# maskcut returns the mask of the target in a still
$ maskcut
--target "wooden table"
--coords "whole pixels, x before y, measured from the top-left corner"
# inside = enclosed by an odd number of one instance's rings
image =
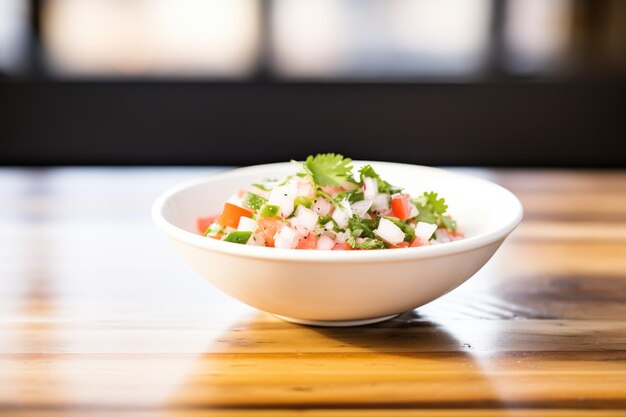
[[[599,415],[626,416],[626,172],[469,170],[511,188],[523,201],[526,211],[525,221],[484,269],[466,284],[438,301],[386,323],[361,328],[327,329],[290,325],[224,296],[193,273],[150,222],[149,209],[153,198],[166,187],[182,180],[216,171],[208,169],[4,169],[0,171],[0,414],[8,416],[81,416],[216,415],[279,416],[303,413],[307,416],[450,416],[537,415],[558,416]]]

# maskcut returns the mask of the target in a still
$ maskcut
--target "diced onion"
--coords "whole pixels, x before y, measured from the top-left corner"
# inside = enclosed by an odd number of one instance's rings
[[[256,233],[258,234],[253,234],[249,240],[248,239],[247,245],[258,246],[264,246],[266,245],[265,238],[263,234],[264,233]]]
[[[226,202],[243,208],[242,199],[238,194],[239,193],[234,193],[236,194],[231,195]]]
[[[309,230],[301,225],[299,220],[297,217],[293,217],[289,219],[289,223],[291,226],[299,235],[304,236],[308,234]]]
[[[335,207],[335,209],[331,217],[337,224],[339,228],[344,229],[347,227],[349,221],[352,216],[352,210],[348,200],[342,200],[339,207]]]
[[[279,214],[285,218],[289,217],[292,213],[294,209],[293,205],[297,194],[297,184],[293,181],[291,181],[286,184],[282,186],[276,187],[271,191],[268,201],[269,204],[279,206]]]
[[[314,229],[317,223],[319,216],[313,211],[309,209],[302,205],[298,205],[295,216],[298,220],[299,225],[306,229],[306,230],[310,231]]]
[[[378,193],[378,186],[376,178],[366,177],[363,179],[364,185],[364,198],[368,200],[373,200],[376,196]]]
[[[315,191],[310,181],[306,179],[300,179],[297,184],[297,196],[301,196],[309,198],[311,198],[315,195]]]
[[[327,236],[324,235],[319,238],[317,245],[317,249],[320,250],[332,250],[335,244],[334,240]]]
[[[317,214],[323,216],[325,216],[329,214],[332,208],[332,204],[329,201],[322,197],[317,197],[316,201],[315,201],[311,207],[311,210]]]
[[[239,224],[237,230],[240,231],[248,231],[254,233],[258,228],[258,223],[254,220],[248,217],[242,216],[241,215],[239,222]]]
[[[425,240],[429,240],[430,238],[437,229],[437,225],[435,224],[428,223],[424,222],[418,222],[415,228],[415,235],[420,238]]]
[[[372,200],[362,200],[356,202],[351,205],[352,212],[358,216],[362,218],[368,217],[367,216],[368,211],[372,205]]]
[[[349,237],[349,233],[345,232],[338,232],[335,239],[336,243],[341,243],[345,242],[348,238]]]
[[[385,218],[381,218],[378,227],[374,232],[378,237],[387,242],[393,244],[399,244],[404,240],[405,236],[404,232],[397,226],[392,222]]]
[[[446,231],[442,229],[438,229],[435,233],[436,239],[436,243],[446,243],[451,241],[450,236]]]
[[[377,211],[385,211],[389,209],[389,198],[388,194],[380,193],[375,195],[373,199],[371,209]]]
[[[275,248],[282,248],[291,249],[296,247],[298,243],[298,235],[295,230],[285,225],[275,237]]]

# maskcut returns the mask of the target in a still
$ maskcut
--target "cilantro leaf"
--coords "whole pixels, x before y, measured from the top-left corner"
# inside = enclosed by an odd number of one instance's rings
[[[374,238],[376,237],[373,231],[378,227],[379,218],[373,220],[367,219],[363,219],[357,216],[358,215],[353,215],[350,219],[348,223],[348,229],[350,230],[351,234],[357,237],[365,237]]]
[[[445,198],[438,198],[438,194],[434,192],[425,192],[422,196],[426,198],[426,204],[431,207],[431,211],[440,214],[444,214],[448,207],[445,202]]]
[[[438,198],[438,194],[434,192],[423,192],[425,193],[412,201],[418,209],[419,213],[417,217],[418,221],[436,224],[440,227],[444,227],[449,230],[455,231],[457,226],[455,221],[449,216],[444,214],[446,213],[448,207],[444,198]]]
[[[352,167],[350,164],[353,161],[349,158],[344,158],[341,154],[328,153],[326,154],[318,154],[314,156],[308,156],[303,165],[303,168],[317,186],[339,186],[344,182],[350,178]]]
[[[442,215],[441,218],[442,225],[447,229],[454,232],[457,228],[457,224],[455,220],[453,220],[450,216],[444,215]]]
[[[364,200],[364,193],[361,191],[355,190],[351,190],[353,191],[346,191],[338,193],[335,197],[336,200],[340,201],[344,199],[346,199],[351,203],[353,203]]]
[[[359,170],[361,182],[362,185],[364,177],[368,177],[376,179],[378,187],[378,191],[381,193],[393,194],[402,191],[402,188],[396,187],[381,178],[379,174],[376,173],[371,165],[366,165]]]
[[[370,238],[359,241],[353,236],[349,236],[346,242],[352,247],[356,249],[363,249],[367,250],[380,249],[384,249],[385,245],[383,241],[379,239],[375,238]]]

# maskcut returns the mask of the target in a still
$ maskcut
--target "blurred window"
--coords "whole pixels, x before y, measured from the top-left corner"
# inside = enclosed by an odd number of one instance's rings
[[[324,77],[341,76],[358,76],[469,75],[481,69],[488,44],[491,2],[486,0],[276,0],[272,14],[274,59],[277,73],[286,76]]]
[[[194,76],[239,77],[249,75],[255,68],[257,56],[258,28],[258,1],[249,0],[47,0],[43,12],[43,31],[48,61],[53,71],[61,75],[105,76],[110,75],[133,76],[139,75],[174,76]]]
[[[16,72],[24,63],[29,41],[29,12],[28,3],[23,0],[0,0],[0,72],[5,72],[9,73]]]
[[[544,73],[558,70],[566,55],[569,46],[572,11],[572,0],[509,0],[506,18],[505,37],[507,52],[506,62],[511,72],[520,74],[540,72]]]

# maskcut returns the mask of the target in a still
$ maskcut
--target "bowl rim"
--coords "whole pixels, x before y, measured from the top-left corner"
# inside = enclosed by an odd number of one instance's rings
[[[256,171],[261,175],[263,171],[268,171],[290,167],[291,163],[285,162],[250,166],[231,170],[183,182],[168,189],[158,196],[152,206],[152,217],[155,224],[171,238],[194,247],[228,255],[251,258],[292,262],[320,262],[341,263],[395,261],[409,261],[418,259],[439,257],[469,251],[483,247],[505,238],[519,225],[523,216],[523,207],[520,201],[512,192],[501,186],[485,179],[444,169],[418,165],[376,161],[365,161],[355,160],[355,164],[371,164],[375,166],[388,166],[402,169],[415,168],[461,179],[489,184],[510,197],[514,203],[515,212],[507,223],[501,227],[475,236],[442,244],[417,248],[403,248],[391,250],[344,251],[299,250],[232,244],[209,238],[182,229],[166,220],[163,214],[163,210],[168,200],[178,193],[201,184],[216,182]]]

